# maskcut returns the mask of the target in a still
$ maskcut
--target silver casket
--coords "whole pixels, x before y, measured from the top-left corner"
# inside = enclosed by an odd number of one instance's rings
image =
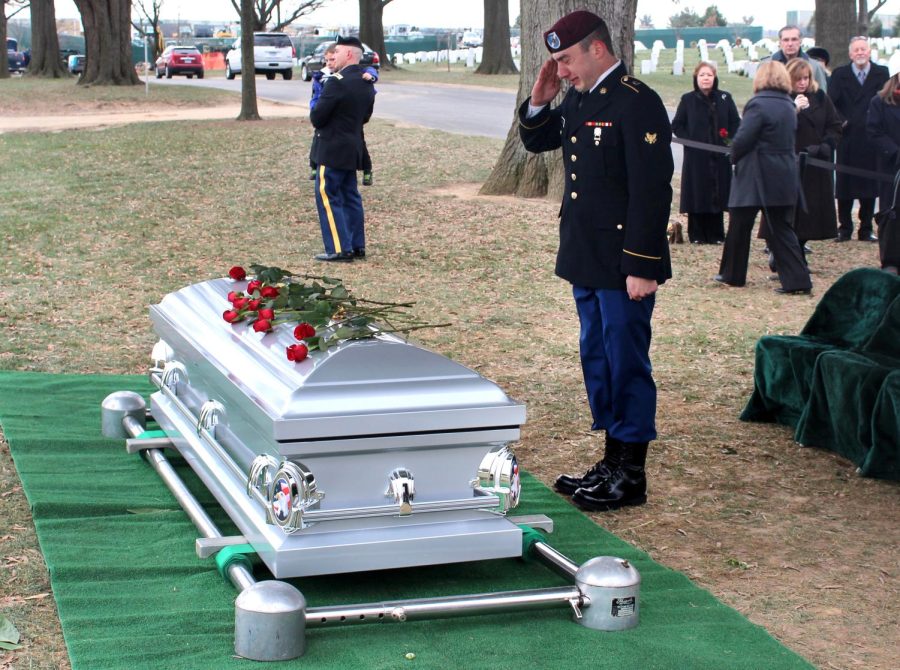
[[[297,363],[287,360],[284,349],[295,342],[290,324],[276,325],[271,333],[257,333],[246,323],[228,323],[221,317],[229,291],[246,289],[247,282],[218,279],[192,285],[170,294],[150,309],[154,327],[161,340],[154,349],[151,377],[159,389],[151,398],[153,417],[277,578],[337,573],[521,556],[522,530],[504,516],[519,501],[518,465],[508,445],[518,439],[525,416],[525,406],[510,399],[498,386],[460,364],[392,335],[343,342]]]

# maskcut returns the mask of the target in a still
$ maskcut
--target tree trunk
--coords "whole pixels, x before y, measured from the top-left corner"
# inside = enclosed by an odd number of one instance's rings
[[[241,0],[241,110],[237,120],[251,121],[260,119],[257,102],[255,81],[254,28],[257,17],[254,6],[254,0]]]
[[[833,69],[849,62],[848,44],[851,37],[857,34],[857,21],[856,4],[855,0],[816,0],[815,16],[816,20],[816,43],[827,50],[831,56],[829,67]]]
[[[867,0],[858,0],[857,26],[856,35],[869,35],[870,19],[867,4],[868,6]]]
[[[0,44],[4,45],[4,49],[0,49],[0,79],[10,78],[8,55],[8,51],[5,47],[6,41],[8,34],[8,20],[6,14],[6,10],[5,5],[0,8]]]
[[[85,35],[85,69],[78,81],[78,85],[136,85],[141,83],[133,66],[131,40],[131,0],[73,0],[80,14]]]
[[[513,74],[517,72],[512,56],[510,47],[509,8],[507,0],[484,0],[484,36],[482,61],[475,73],[490,75],[497,74]]]
[[[523,0],[521,10],[521,53],[520,82],[510,129],[502,152],[490,175],[479,193],[486,195],[514,194],[523,197],[550,197],[560,199],[563,193],[563,172],[560,152],[546,152],[538,155],[526,152],[519,138],[516,111],[529,95],[540,68],[549,55],[543,43],[543,32],[564,15],[579,9],[587,9],[603,17],[609,28],[614,49],[630,73],[633,61],[634,23],[636,15],[637,0]],[[559,104],[566,91],[565,86],[552,104]]]
[[[360,40],[365,43],[378,54],[381,60],[381,69],[386,70],[394,69],[393,63],[386,57],[383,22],[383,8],[393,0],[359,0],[359,10]]]
[[[31,0],[31,60],[27,69],[27,75],[49,78],[64,78],[69,76],[67,71],[61,60],[59,42],[56,26],[54,0]]]

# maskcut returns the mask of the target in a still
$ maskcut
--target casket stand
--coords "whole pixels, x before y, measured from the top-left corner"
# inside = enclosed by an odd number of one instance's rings
[[[246,323],[228,324],[220,317],[229,291],[246,289],[246,283],[222,279],[194,284],[166,296],[150,313],[160,341],[153,350],[150,377],[156,388],[149,411],[141,397],[124,391],[103,400],[103,435],[126,438],[128,451],[141,453],[163,480],[199,530],[198,553],[202,558],[234,544],[249,544],[277,580],[258,582],[239,553],[219,566],[237,590],[235,648],[239,655],[259,660],[282,660],[303,654],[306,626],[482,613],[537,607],[568,606],[582,625],[603,630],[630,628],[638,623],[638,574],[626,561],[600,556],[579,567],[553,549],[523,521],[552,532],[552,521],[544,517],[516,519],[507,514],[519,502],[518,464],[508,445],[517,440],[526,411],[492,383],[466,367],[391,335],[348,341],[296,363],[285,359],[285,348],[296,341],[286,323],[267,333],[254,332]],[[528,553],[576,583],[568,587],[308,609],[300,591],[277,579],[522,556]],[[164,448],[176,449],[244,535],[225,539],[168,462]],[[156,420],[166,437],[145,439],[146,419]]]

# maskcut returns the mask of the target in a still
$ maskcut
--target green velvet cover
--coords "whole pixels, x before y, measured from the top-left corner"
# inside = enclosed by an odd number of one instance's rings
[[[809,396],[815,362],[819,355],[829,350],[858,350],[871,338],[894,300],[900,295],[900,278],[875,268],[860,268],[849,272],[841,277],[827,290],[799,336],[762,336],[757,343],[753,393],[740,418],[747,421],[776,422],[793,427],[797,426]]]
[[[859,467],[860,474],[891,479],[900,479],[898,464],[898,419],[884,411],[892,405],[890,386],[884,394],[882,389],[888,376],[900,370],[900,297],[893,302],[884,319],[868,342],[857,352],[835,350],[822,353],[815,364],[809,398],[798,423],[795,438],[801,444],[829,449],[846,457]],[[875,407],[879,402],[882,406],[876,418]],[[875,440],[876,422],[879,438]]]

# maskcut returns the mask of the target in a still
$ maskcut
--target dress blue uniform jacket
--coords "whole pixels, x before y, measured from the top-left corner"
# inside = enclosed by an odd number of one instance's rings
[[[316,130],[316,155],[312,158],[315,163],[332,169],[356,171],[361,164],[362,150],[362,127],[369,119],[373,112],[375,92],[372,84],[361,77],[365,69],[358,65],[348,65],[330,78],[315,106],[310,113],[310,119]]]
[[[666,231],[672,198],[671,180],[673,172],[670,122],[662,101],[656,93],[629,75],[621,63],[591,93],[582,95],[571,87],[560,105],[553,109],[546,107],[534,117],[527,118],[529,100],[519,110],[520,135],[526,150],[537,153],[562,148],[565,173],[565,188],[560,215],[560,242],[556,266],[556,275],[575,285],[598,289],[624,289],[626,277],[630,275],[663,282],[672,276]]]

